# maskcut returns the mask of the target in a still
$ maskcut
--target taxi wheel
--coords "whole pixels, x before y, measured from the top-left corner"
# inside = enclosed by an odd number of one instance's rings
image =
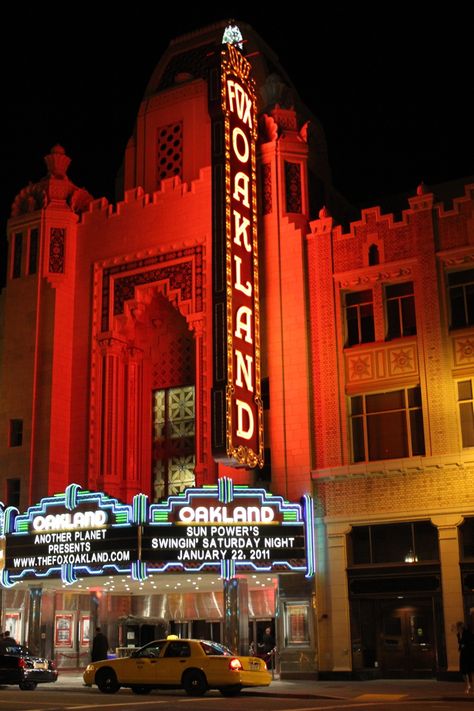
[[[19,683],[19,688],[22,690],[30,691],[35,690],[36,686],[37,686],[36,682],[30,681],[23,681]]]
[[[116,674],[112,669],[108,668],[102,668],[96,675],[96,683],[99,689],[103,693],[111,694],[115,693],[119,690],[120,686],[117,680]]]
[[[242,687],[238,685],[234,685],[236,686],[232,686],[224,687],[219,689],[220,693],[225,697],[231,697],[239,695],[242,690]]]
[[[193,696],[201,696],[205,694],[208,688],[205,675],[200,670],[193,670],[188,672],[187,672],[183,678],[183,686],[187,694]]]
[[[150,693],[151,691],[151,687],[147,686],[134,685],[130,688],[134,694],[141,695],[145,695]]]

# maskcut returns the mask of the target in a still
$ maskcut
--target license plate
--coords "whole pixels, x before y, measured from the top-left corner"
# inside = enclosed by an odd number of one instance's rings
[[[47,662],[34,662],[34,668],[37,669],[47,669],[48,667],[48,666]]]
[[[251,663],[250,661],[250,668],[253,670],[258,670],[260,668],[260,664],[261,663],[252,661]]]

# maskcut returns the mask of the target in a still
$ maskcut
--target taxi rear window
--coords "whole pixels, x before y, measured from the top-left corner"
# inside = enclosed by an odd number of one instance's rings
[[[206,655],[219,655],[230,656],[233,654],[227,648],[220,644],[215,642],[205,641],[200,641],[201,646]]]

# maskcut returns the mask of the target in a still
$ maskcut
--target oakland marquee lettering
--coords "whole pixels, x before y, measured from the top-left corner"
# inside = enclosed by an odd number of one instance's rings
[[[236,506],[232,508],[225,506],[185,506],[179,509],[178,518],[179,522],[186,523],[194,522],[217,523],[254,522],[271,523],[274,519],[275,514],[273,508],[268,506]]]
[[[107,523],[107,513],[103,510],[97,510],[93,511],[79,511],[73,514],[67,513],[40,515],[33,518],[32,527],[33,531],[58,530],[68,530],[78,528],[91,528],[103,526]]]
[[[243,295],[241,304],[235,311],[233,327],[233,354],[235,365],[234,386],[238,388],[235,403],[237,416],[236,437],[250,440],[254,437],[256,424],[254,409],[250,404],[253,398],[255,379],[255,365],[253,353],[245,352],[245,344],[254,345],[254,323],[253,286],[248,274],[253,268],[253,248],[251,230],[250,196],[249,189],[251,167],[250,162],[250,137],[253,128],[251,111],[252,103],[249,94],[235,80],[227,79],[228,106],[231,115],[236,116],[241,123],[250,130],[245,130],[239,125],[233,126],[231,134],[231,213],[232,229],[233,289]]]
[[[256,104],[253,80],[249,77],[250,65],[235,47],[229,46],[222,52],[221,77],[221,111],[224,118],[223,140],[225,145],[223,171],[225,179],[221,186],[219,182],[220,171],[215,171],[214,202],[222,200],[225,206],[225,231],[219,232],[219,221],[215,219],[214,254],[225,261],[225,265],[213,263],[216,269],[225,268],[225,294],[223,284],[221,297],[215,299],[215,311],[214,336],[216,369],[225,372],[225,382],[214,379],[216,419],[225,430],[225,451],[214,450],[217,459],[232,465],[263,466],[263,422],[260,385],[260,362],[256,188]],[[220,315],[225,311],[226,317],[221,329]],[[225,242],[225,251],[219,247],[218,238]],[[220,413],[220,403],[225,401],[225,412]],[[221,352],[223,363],[218,360]]]

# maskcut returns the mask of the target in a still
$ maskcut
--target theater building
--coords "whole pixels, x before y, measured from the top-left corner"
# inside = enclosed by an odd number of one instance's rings
[[[244,45],[221,23],[173,40],[151,77],[125,154],[117,203],[95,198],[69,181],[66,150],[56,145],[46,158],[47,175],[16,196],[8,226],[8,279],[1,297],[0,450],[5,565],[2,580],[2,625],[67,666],[82,666],[89,654],[90,628],[99,620],[115,649],[142,644],[168,631],[232,642],[243,650],[270,626],[276,642],[282,675],[424,676],[457,669],[457,643],[451,626],[474,610],[474,399],[470,382],[474,374],[473,225],[472,186],[446,207],[422,185],[400,218],[370,208],[348,225],[349,207],[332,186],[323,130],[304,105],[272,50],[243,23]],[[43,574],[71,544],[88,551],[131,551],[130,565],[77,568],[65,559],[53,575]],[[24,573],[31,556],[9,558],[9,541],[21,547],[28,534],[42,557],[37,574]],[[212,536],[235,555],[212,558]],[[165,544],[164,524],[181,533]],[[177,559],[155,552],[176,545]],[[246,546],[245,563],[239,564],[239,545]],[[316,542],[316,574],[313,569],[313,538]]]

